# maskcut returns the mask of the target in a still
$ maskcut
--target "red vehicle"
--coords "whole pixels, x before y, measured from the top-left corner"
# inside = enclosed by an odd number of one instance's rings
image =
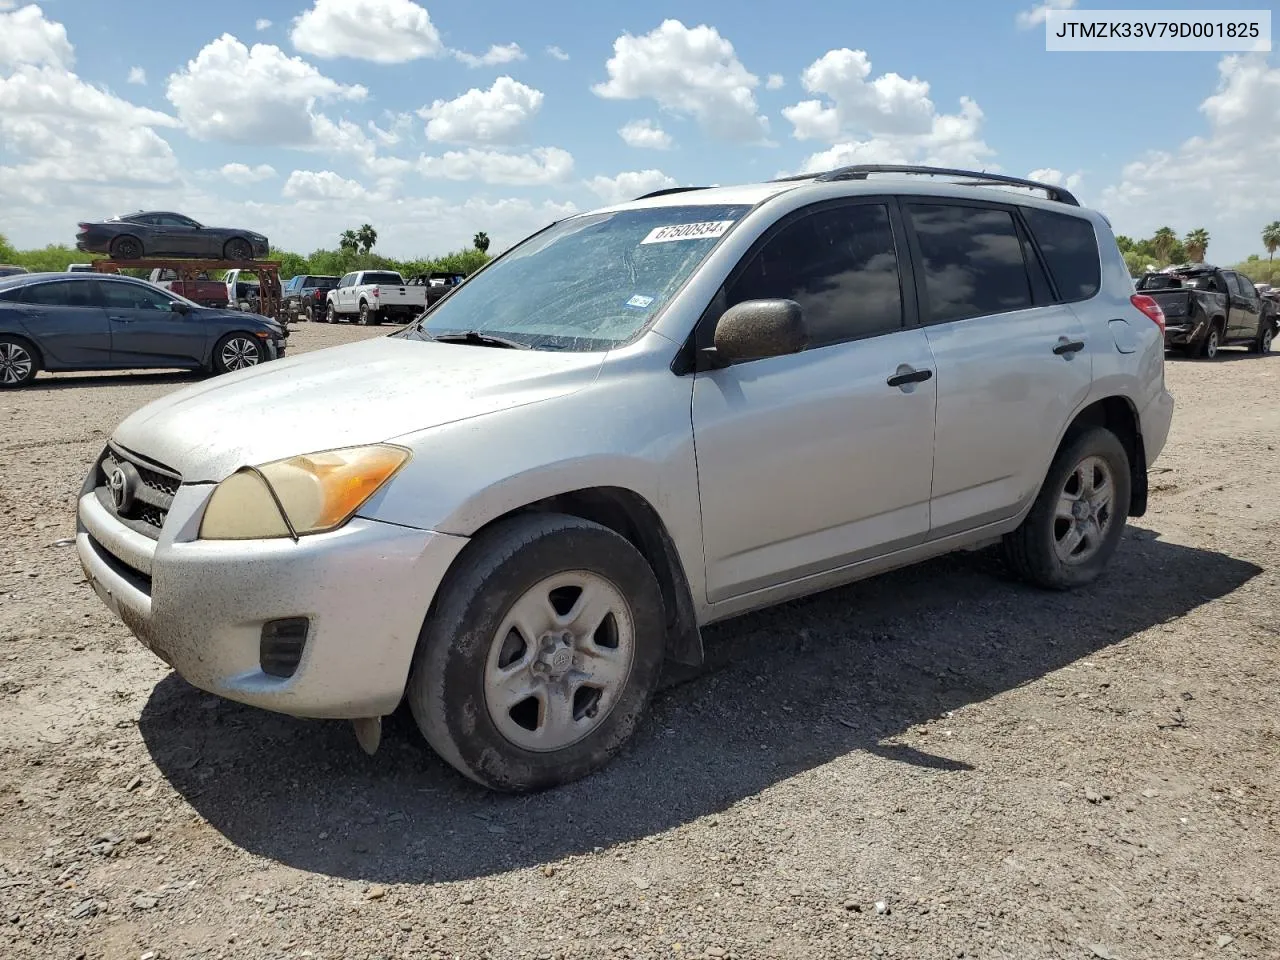
[[[178,272],[174,269],[158,268],[152,270],[149,278],[150,282],[204,306],[216,308],[226,308],[229,304],[227,288],[223,281],[212,279],[206,270],[196,275],[196,279],[189,281],[180,279]]]

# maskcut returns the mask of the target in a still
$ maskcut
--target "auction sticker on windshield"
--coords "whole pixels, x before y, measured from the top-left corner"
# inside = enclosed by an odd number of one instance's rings
[[[709,221],[665,226],[655,228],[642,240],[641,244],[659,243],[686,240],[696,240],[722,237],[732,225],[734,221]]]

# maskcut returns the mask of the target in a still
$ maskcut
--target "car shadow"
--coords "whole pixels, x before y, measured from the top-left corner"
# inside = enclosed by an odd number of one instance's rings
[[[1255,360],[1260,359],[1260,355],[1245,347],[1230,346],[1232,347],[1222,347],[1214,358],[1210,359],[1205,357],[1191,356],[1175,350],[1166,354],[1166,359],[1195,363],[1210,364],[1225,362],[1237,362],[1250,359]]]
[[[208,374],[197,371],[181,370],[158,371],[115,371],[108,373],[81,374],[61,373],[39,376],[23,387],[23,391],[56,390],[101,386],[175,385],[193,382],[207,378]]]
[[[657,833],[723,809],[801,771],[858,750],[929,771],[928,776],[966,776],[974,768],[954,759],[888,741],[916,725],[1029,682],[1237,589],[1262,570],[1223,554],[1164,542],[1148,530],[1131,527],[1106,576],[1088,588],[1066,594],[1039,591],[1010,581],[995,552],[954,555],[710,627],[706,631],[706,667],[668,680],[634,743],[607,768],[581,781],[534,796],[499,796],[473,785],[436,758],[401,711],[386,721],[381,749],[372,759],[359,751],[348,723],[297,720],[246,708],[199,692],[172,673],[156,686],[139,721],[142,736],[158,768],[180,794],[226,839],[257,855],[303,870],[385,883],[450,881],[530,866]]]

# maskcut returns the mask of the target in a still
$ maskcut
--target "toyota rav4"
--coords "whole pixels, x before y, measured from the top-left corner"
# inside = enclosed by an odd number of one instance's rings
[[[177,391],[126,418],[90,470],[79,499],[78,552],[93,587],[141,641],[194,685],[232,700],[301,717],[351,719],[364,749],[376,749],[383,718],[406,699],[426,739],[453,767],[487,787],[518,792],[564,783],[602,766],[638,728],[665,659],[697,665],[703,625],[955,550],[1002,541],[1013,572],[1046,589],[1074,588],[1097,578],[1118,546],[1127,518],[1145,512],[1148,469],[1166,442],[1174,404],[1165,387],[1163,313],[1147,295],[1135,294],[1108,222],[1057,186],[952,169],[860,166],[755,185],[666,191],[561,221],[515,245],[398,333],[261,366]]]

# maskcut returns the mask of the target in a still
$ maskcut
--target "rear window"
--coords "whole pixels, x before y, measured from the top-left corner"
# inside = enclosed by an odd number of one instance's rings
[[[1096,237],[1092,223],[1081,218],[1028,207],[1024,207],[1022,212],[1044,257],[1062,299],[1070,301],[1092,298],[1100,289],[1100,263]]]
[[[370,284],[382,283],[399,285],[403,284],[403,279],[398,273],[390,272],[366,272],[363,276],[363,284]]]

